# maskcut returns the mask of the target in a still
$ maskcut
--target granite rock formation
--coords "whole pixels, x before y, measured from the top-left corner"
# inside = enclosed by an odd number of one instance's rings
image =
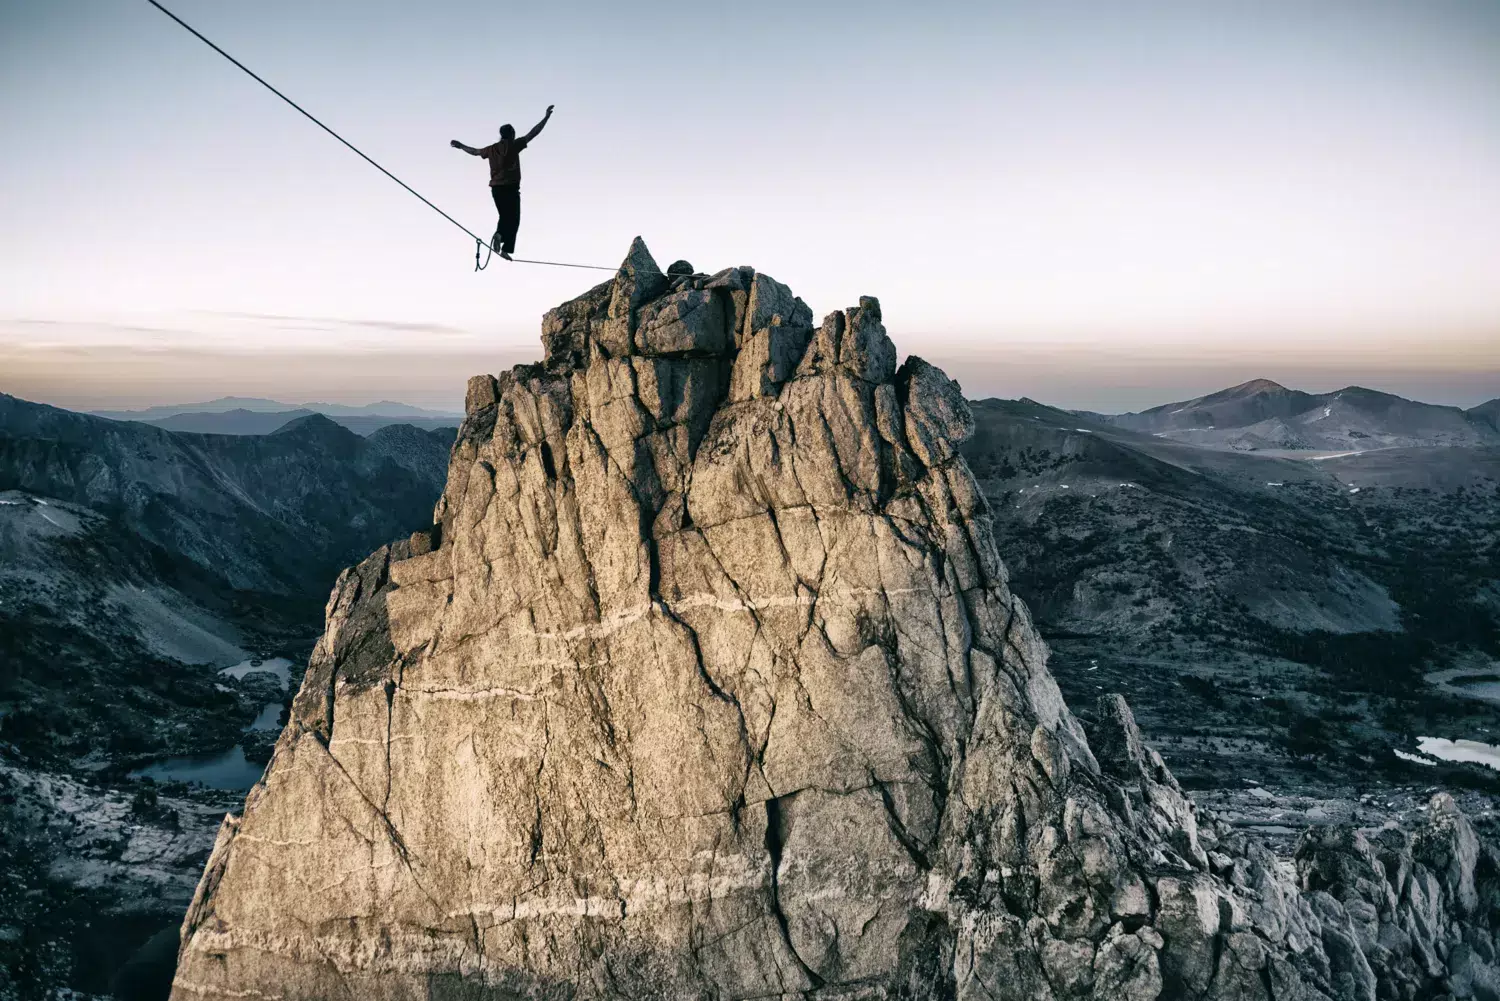
[[[1291,864],[1196,813],[1117,696],[1101,702],[1090,734],[1063,703],[1024,605],[1011,594],[980,493],[957,448],[974,426],[957,384],[916,357],[899,366],[874,298],[813,324],[811,311],[781,283],[745,267],[702,276],[683,264],[663,274],[638,240],[616,276],[543,319],[544,363],[473,379],[433,530],[381,550],[341,577],[328,604],[327,627],[263,781],[223,826],[184,925],[174,998],[952,998],[1247,999],[1493,996],[1497,856],[1442,799],[1422,832],[1315,831]]]

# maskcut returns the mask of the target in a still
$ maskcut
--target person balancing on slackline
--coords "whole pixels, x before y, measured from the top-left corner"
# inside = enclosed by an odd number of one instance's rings
[[[498,214],[498,224],[490,247],[506,260],[512,260],[520,218],[520,187],[521,175],[519,155],[543,129],[553,113],[554,106],[549,105],[542,120],[525,135],[518,138],[512,125],[502,125],[499,130],[500,142],[481,148],[470,147],[454,139],[449,145],[472,155],[482,157],[489,161],[491,191]]]

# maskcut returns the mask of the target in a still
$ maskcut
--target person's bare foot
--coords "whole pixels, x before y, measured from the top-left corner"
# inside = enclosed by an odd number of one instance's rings
[[[498,253],[504,260],[508,261],[512,261],[513,259],[509,253],[503,250]]]

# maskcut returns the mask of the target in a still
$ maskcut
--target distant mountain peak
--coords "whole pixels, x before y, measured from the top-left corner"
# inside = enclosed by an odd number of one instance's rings
[[[272,432],[270,436],[288,436],[293,435],[310,438],[324,438],[336,440],[356,439],[360,437],[342,425],[321,413],[312,412],[288,422]]]
[[[1465,411],[1465,415],[1470,421],[1487,426],[1500,432],[1500,396]]]
[[[1349,385],[1329,395],[1333,398],[1350,397],[1356,399],[1369,399],[1396,400],[1409,403],[1416,403],[1398,395],[1357,385]],[[1417,405],[1437,406],[1430,404],[1419,404]]]
[[[1282,393],[1291,392],[1286,387],[1270,379],[1257,378],[1222,391],[1222,395],[1247,395],[1276,392]]]

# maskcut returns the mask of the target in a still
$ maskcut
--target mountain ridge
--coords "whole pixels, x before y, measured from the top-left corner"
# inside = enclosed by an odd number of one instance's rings
[[[458,417],[432,417],[332,414],[306,409],[267,411],[235,409],[219,412],[186,412],[151,420],[133,420],[129,422],[188,433],[238,435],[268,435],[290,422],[314,413],[323,415],[354,432],[366,437],[383,427],[401,424],[413,426],[430,431],[446,428],[457,429]],[[117,420],[122,418],[109,417],[104,419]]]
[[[149,540],[187,556],[201,566],[225,573],[237,586],[273,591],[304,590],[312,579],[327,579],[358,550],[330,544],[340,517],[363,525],[390,524],[389,536],[402,534],[397,526],[418,522],[431,499],[402,475],[385,487],[376,487],[393,435],[361,437],[324,415],[308,414],[270,435],[236,436],[173,431],[142,422],[119,422],[0,395],[0,488],[73,502],[101,510]],[[275,541],[289,530],[313,532],[302,547],[258,546],[250,540],[259,535]],[[446,459],[448,439],[434,432],[417,431],[429,441],[434,470]],[[338,459],[338,482],[324,482],[320,454]],[[259,471],[265,463],[282,464],[280,475],[268,477]],[[326,506],[326,513],[307,506],[315,502]]]
[[[1470,418],[1500,430],[1500,397],[1498,397],[1464,411]]]
[[[1314,394],[1288,388],[1268,379],[1257,379],[1189,400],[1167,403],[1143,411],[1112,415],[1090,414],[1116,427],[1173,438],[1205,447],[1237,450],[1326,451],[1364,451],[1372,448],[1432,445],[1471,445],[1500,444],[1500,430],[1484,404],[1469,410],[1411,400],[1389,393],[1353,385],[1327,393]]]
[[[87,411],[90,415],[115,420],[151,423],[181,415],[223,413],[237,410],[265,414],[304,410],[322,413],[328,416],[369,417],[410,417],[458,420],[463,414],[448,411],[434,410],[388,400],[359,405],[317,402],[287,403],[266,398],[242,397],[231,396],[198,403],[156,405],[138,410],[119,409]]]

